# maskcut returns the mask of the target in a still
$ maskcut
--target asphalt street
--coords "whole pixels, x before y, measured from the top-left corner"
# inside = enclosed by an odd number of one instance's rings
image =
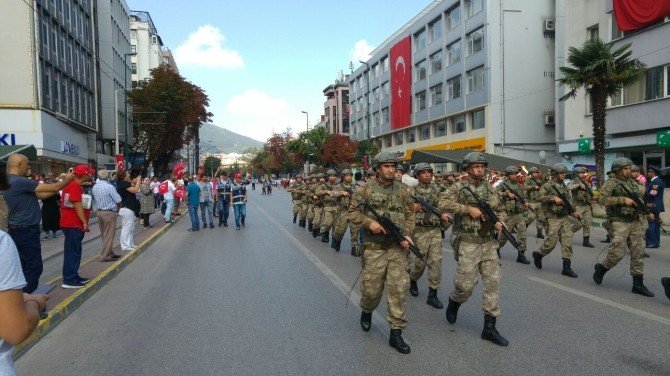
[[[573,268],[580,278],[572,279],[561,275],[560,248],[544,259],[544,270],[514,262],[516,254],[509,244],[502,251],[501,314],[497,327],[510,342],[509,348],[498,347],[479,338],[483,324],[481,282],[460,312],[456,325],[448,325],[443,312],[426,305],[427,284],[425,275],[419,282],[420,296],[406,298],[409,321],[403,336],[413,348],[410,355],[401,355],[388,346],[385,298],[373,317],[373,329],[366,333],[359,328],[359,286],[354,289],[348,304],[346,296],[360,270],[360,260],[349,255],[349,238],[344,240],[339,254],[291,222],[289,194],[277,188],[271,196],[262,196],[259,190],[250,191],[246,229],[237,232],[233,227],[187,232],[188,217],[179,222],[117,276],[17,361],[19,375],[255,375],[294,374],[317,375],[445,374],[478,375],[670,375],[670,303],[663,293],[659,278],[670,274],[669,239],[645,261],[645,283],[657,296],[651,299],[632,294],[627,259],[607,274],[602,286],[596,286],[591,278],[595,261],[604,258],[601,228],[593,231],[592,240],[597,249],[581,248],[581,234],[574,235],[575,253]],[[456,264],[446,240],[442,284],[438,294],[445,304],[451,288]],[[529,252],[538,248],[542,241],[529,236]]]

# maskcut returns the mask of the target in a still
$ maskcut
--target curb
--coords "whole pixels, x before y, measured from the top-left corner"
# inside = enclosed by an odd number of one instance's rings
[[[147,249],[161,236],[176,223],[178,223],[182,216],[178,216],[177,220],[167,226],[162,228],[138,245],[137,249],[125,255],[90,281],[86,286],[78,290],[74,293],[48,312],[48,317],[40,322],[30,337],[20,344],[15,347],[13,353],[14,361],[19,358],[55,327],[104,286]]]

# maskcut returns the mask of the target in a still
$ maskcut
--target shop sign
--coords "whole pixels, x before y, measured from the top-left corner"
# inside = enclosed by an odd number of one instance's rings
[[[591,138],[580,138],[578,141],[578,152],[581,154],[590,154],[591,150]]]
[[[63,140],[62,142],[61,140],[61,152],[69,155],[78,156],[80,155],[80,149],[78,145]]]
[[[16,145],[16,135],[12,133],[5,133],[0,135],[0,145]]]
[[[670,130],[660,130],[656,132],[656,142],[657,146],[662,147],[670,147]]]

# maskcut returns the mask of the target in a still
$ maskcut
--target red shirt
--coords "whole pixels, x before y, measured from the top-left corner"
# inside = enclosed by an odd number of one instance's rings
[[[74,228],[84,230],[82,221],[77,214],[72,204],[76,202],[82,203],[83,188],[75,181],[73,181],[64,188],[63,187],[60,210],[61,214],[60,221],[60,228]],[[84,213],[87,223],[91,212],[89,209],[84,209]]]

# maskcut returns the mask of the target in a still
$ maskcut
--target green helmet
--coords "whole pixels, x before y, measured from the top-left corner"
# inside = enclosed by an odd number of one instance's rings
[[[402,171],[406,171],[405,165],[401,163],[399,163],[398,165],[397,163],[396,170]]]
[[[383,151],[379,153],[373,158],[373,164],[376,166],[383,163],[393,163],[397,165],[398,161],[395,154],[391,152],[385,151]]]
[[[326,175],[330,176],[331,175],[337,175],[337,172],[333,169],[329,169],[326,171]]]
[[[296,179],[300,178],[301,179],[304,177],[300,174],[299,174],[295,176]]]
[[[375,175],[375,171],[374,168],[370,167],[366,172],[367,175]]]
[[[611,170],[615,172],[620,170],[625,167],[633,165],[632,164],[632,160],[628,158],[624,157],[619,157],[621,158],[617,158],[612,162],[611,169]]]
[[[584,173],[588,172],[588,169],[584,167],[577,167],[573,169],[573,172],[578,173]]]
[[[485,154],[481,152],[472,152],[465,155],[462,162],[463,168],[467,168],[469,166],[473,164],[483,164],[488,167],[488,162],[485,157]]]
[[[342,176],[347,175],[352,175],[352,171],[349,169],[343,169],[341,173]]]
[[[567,173],[568,171],[567,167],[561,163],[556,163],[551,166],[551,171],[555,173]]]
[[[528,169],[528,173],[535,173],[540,172],[539,168],[535,166],[532,167]]]
[[[416,164],[414,169],[415,173],[420,173],[418,172],[429,170],[430,170],[432,173],[433,169],[429,163],[422,162]]]
[[[638,165],[633,164],[632,166],[631,164],[631,171],[638,172],[640,171],[640,169]]]
[[[514,166],[508,166],[505,170],[505,174],[518,174],[519,172],[519,171],[518,167]]]

